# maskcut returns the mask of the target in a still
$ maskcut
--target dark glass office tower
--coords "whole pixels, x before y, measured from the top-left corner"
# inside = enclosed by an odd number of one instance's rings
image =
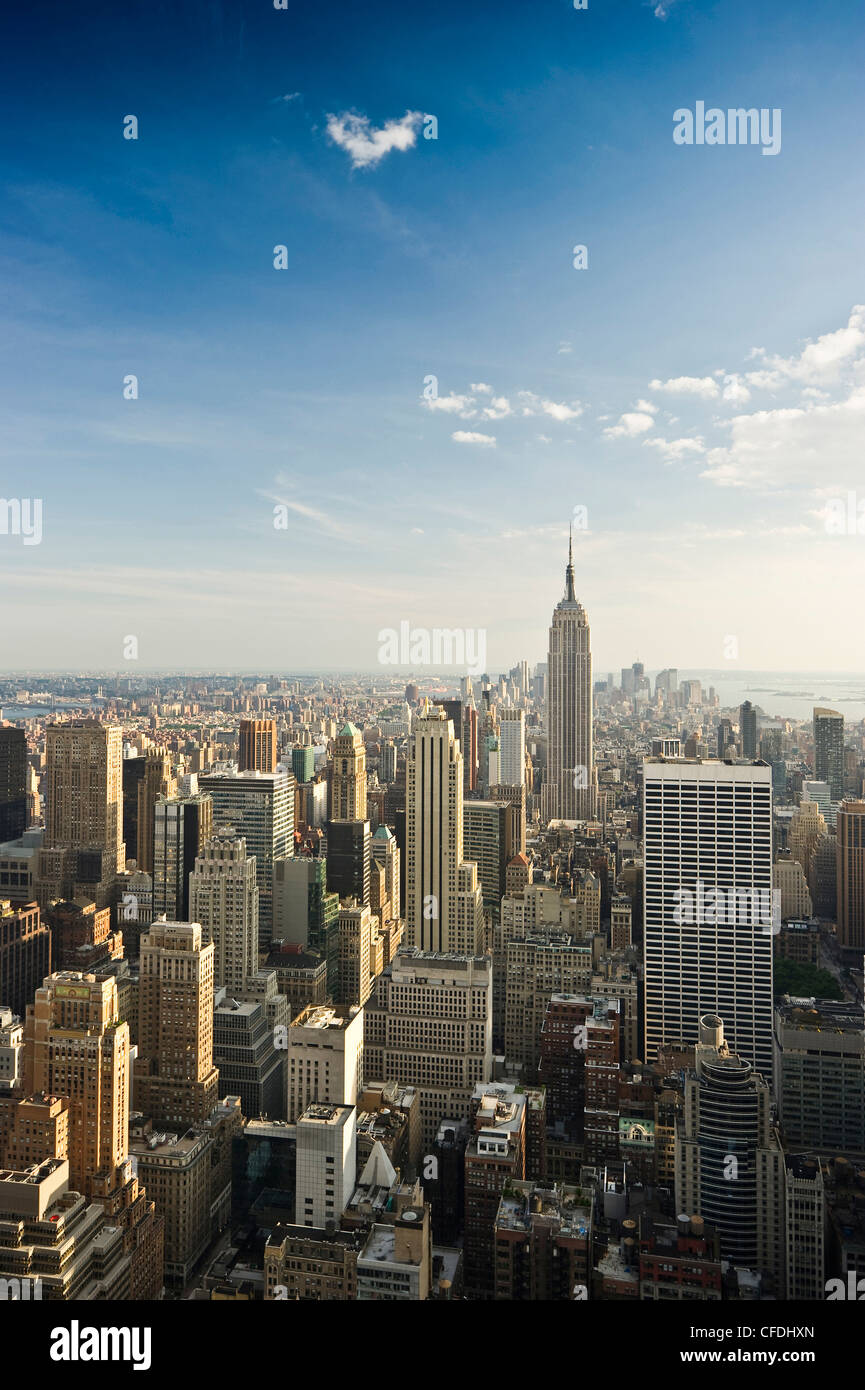
[[[369,820],[365,820],[331,821],[328,829],[326,865],[328,891],[337,893],[341,900],[354,898],[362,905],[369,905],[370,881],[371,835]]]
[[[25,730],[17,728],[0,728],[0,843],[20,838],[27,826],[26,796],[27,747]]]
[[[842,714],[828,708],[814,707],[814,718],[815,779],[829,784],[831,801],[841,801],[843,797],[844,769],[844,719]]]

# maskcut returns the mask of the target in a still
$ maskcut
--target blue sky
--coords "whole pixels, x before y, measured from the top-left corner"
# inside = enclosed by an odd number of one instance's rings
[[[42,543],[0,533],[0,667],[123,666],[124,637],[137,636],[140,667],[375,668],[380,628],[413,625],[486,629],[490,668],[543,658],[550,610],[560,595],[569,518],[585,506],[589,527],[576,535],[578,591],[588,610],[599,672],[640,657],[649,666],[721,666],[735,635],[742,667],[865,669],[862,640],[837,595],[862,591],[865,536],[827,534],[825,507],[865,484],[865,300],[863,243],[862,26],[848,0],[778,6],[676,0],[661,12],[636,0],[522,3],[326,5],[136,1],[124,4],[49,4],[2,19],[12,68],[0,92],[2,496],[43,499]],[[781,108],[782,151],[767,158],[757,146],[675,146],[673,111],[705,106]],[[401,121],[403,145],[364,165],[369,139]],[[123,378],[138,376],[139,399],[123,400]],[[123,139],[125,115],[138,116],[138,140]],[[573,268],[574,245],[588,246],[588,269]],[[422,115],[436,115],[437,139],[424,139]],[[276,505],[288,508],[288,530],[273,528]],[[287,247],[287,270],[274,270],[274,246]],[[427,377],[437,377],[437,400],[422,397]]]

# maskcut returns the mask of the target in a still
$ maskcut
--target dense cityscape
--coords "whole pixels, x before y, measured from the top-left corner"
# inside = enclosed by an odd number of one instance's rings
[[[13,0],[0,17],[8,65],[0,96],[0,1315],[6,1379],[18,1341],[29,1373],[84,1362],[167,1377],[302,1373],[344,1327],[371,1334],[365,1303],[390,1305],[375,1371],[416,1315],[425,1334],[481,1307],[497,1352],[547,1319],[544,1374],[620,1378],[705,1366],[819,1369],[855,1349],[856,1303],[865,1300],[865,645],[853,615],[865,572],[862,28],[847,0],[756,7],[751,0],[491,0],[305,5],[287,0]]]
[[[219,675],[4,677],[0,694],[0,1221],[0,1276],[14,1297],[49,1300],[822,1300],[848,1297],[865,1253],[865,1031],[862,966],[865,937],[865,725],[821,706],[804,722],[765,715],[755,702],[724,710],[714,689],[669,668],[648,676],[640,662],[599,680],[592,670],[589,615],[577,593],[572,540],[560,599],[552,609],[546,662],[473,676],[419,669],[402,676]]]

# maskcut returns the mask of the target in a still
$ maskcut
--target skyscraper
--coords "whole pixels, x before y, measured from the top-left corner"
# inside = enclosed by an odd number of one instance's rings
[[[46,840],[49,845],[83,847],[102,847],[118,856],[122,845],[122,731],[120,726],[107,726],[94,721],[76,721],[70,724],[49,726],[46,736],[46,773],[47,779]]]
[[[542,791],[542,813],[546,819],[589,819],[594,811],[594,778],[592,742],[592,667],[588,619],[575,594],[572,542],[571,538],[564,596],[555,609],[549,633],[547,715],[548,744],[546,778]]]
[[[371,847],[372,861],[385,869],[385,896],[390,905],[390,916],[398,919],[401,914],[400,889],[400,853],[395,837],[387,826],[380,824],[372,838]]]
[[[294,747],[291,751],[291,761],[293,774],[298,783],[305,783],[311,781],[315,768],[315,754],[312,745]]]
[[[201,925],[160,920],[153,923],[141,940],[139,1002],[138,1056],[134,1069],[135,1106],[157,1122],[190,1125],[206,1120],[218,1103],[218,1073],[213,1064],[213,1030],[214,944],[203,944]]]
[[[149,873],[153,872],[154,826],[154,807],[159,799],[175,799],[177,792],[177,781],[172,771],[170,756],[160,750],[149,750],[144,760],[144,769],[137,779],[136,825],[137,837],[133,855],[132,848],[128,849],[130,856],[136,858],[138,868]]]
[[[839,942],[843,950],[857,953],[860,963],[865,944],[865,801],[850,801],[841,803],[836,820],[837,850],[837,929]]]
[[[275,772],[277,764],[277,739],[276,724],[273,719],[244,719],[240,721],[238,771],[255,771],[267,773]]]
[[[772,1073],[772,958],[773,942],[771,769],[760,763],[649,759],[644,760],[644,823],[645,1061],[654,1062],[660,1044],[682,1040],[690,1046],[698,1041],[700,1015],[710,1012],[724,1017],[731,1049],[757,1068],[771,1085]]]
[[[490,1080],[492,1065],[492,1012],[491,959],[409,950],[400,951],[392,963],[377,977],[371,997],[364,1009],[364,1080],[390,1080],[419,1089],[424,1144],[434,1143],[442,1119],[467,1117],[470,1098],[477,1083]]]
[[[499,767],[499,784],[509,786],[522,786],[525,782],[525,717],[523,709],[513,708],[503,708],[499,713],[500,726],[499,739],[500,750]]]
[[[861,1154],[865,1149],[865,1020],[861,1003],[786,996],[779,1001],[775,1013],[776,1087],[779,1117],[788,1149],[839,1154]]]
[[[155,916],[164,914],[169,921],[189,921],[189,881],[197,856],[213,831],[213,805],[211,797],[207,794],[169,800],[161,798],[154,807],[153,864],[153,911]]]
[[[824,707],[815,707],[813,713],[815,761],[815,779],[829,784],[832,801],[841,801],[844,790],[844,719],[842,714]]]
[[[772,1126],[770,1089],[765,1078],[757,1073],[749,1062],[733,1054],[724,1038],[724,1025],[719,1017],[707,1014],[700,1019],[694,1069],[686,1075],[684,1112],[678,1123],[675,1142],[676,1197],[677,1211],[697,1213],[719,1232],[721,1256],[747,1268],[769,1272],[774,1276],[776,1297],[784,1298],[784,1155]]]
[[[96,1175],[119,1169],[126,1157],[128,1140],[129,1089],[131,1083],[129,1026],[119,1018],[116,980],[64,971],[48,976],[36,991],[34,1002],[28,1006],[25,1024],[24,1092],[70,1098],[69,1153],[72,1186],[90,1197]]]
[[[85,884],[101,908],[110,902],[116,874],[126,866],[122,830],[122,727],[101,724],[92,719],[48,727],[46,738],[46,803],[45,848],[66,851],[61,872],[62,896],[74,898]]]
[[[407,944],[426,950],[452,952],[472,956],[480,953],[485,942],[482,897],[474,864],[463,864],[463,760],[453,726],[441,709],[427,707],[416,721],[414,736],[410,741],[407,769],[407,825],[406,926]]]
[[[732,727],[732,723],[729,718],[723,718],[719,720],[717,731],[717,755],[720,760],[724,760],[727,747],[732,745],[735,753],[735,741],[733,737]]]
[[[361,732],[348,721],[341,730],[334,743],[331,795],[331,820],[350,821],[367,820],[366,755]]]
[[[27,793],[27,746],[25,730],[13,727],[0,728],[0,843],[17,839],[23,834],[27,823],[26,797]]]
[[[739,722],[742,756],[746,758],[755,758],[757,754],[757,711],[750,701],[746,700],[740,707],[739,714]]]
[[[0,897],[0,1005],[8,1005],[20,1018],[24,1018],[27,1006],[33,1002],[35,992],[51,968],[51,936],[47,925],[41,921],[40,909],[35,902],[19,905]]]
[[[506,889],[506,867],[516,849],[512,837],[512,819],[509,807],[503,803],[493,801],[465,800],[463,811],[464,821],[463,851],[468,862],[475,864],[483,898],[484,909],[494,925],[501,916],[501,901]]]
[[[230,996],[238,996],[244,991],[248,978],[256,973],[258,960],[258,892],[254,856],[247,854],[245,840],[228,828],[223,828],[207,841],[197,857],[189,882],[189,916],[201,925],[204,945],[213,942],[215,947],[214,982],[216,988],[225,987]]]
[[[328,992],[332,995],[337,991],[339,980],[339,899],[337,894],[326,889],[326,862],[320,858],[298,857],[276,861],[274,867],[274,938],[302,949],[317,952],[326,962]]]
[[[213,797],[213,829],[231,827],[245,839],[248,853],[255,856],[259,893],[259,946],[267,946],[272,938],[273,904],[273,865],[276,860],[294,855],[294,810],[296,782],[293,775],[282,767],[273,772],[215,772],[199,778],[199,789]]]
[[[330,822],[328,829],[326,865],[327,887],[330,892],[336,893],[340,900],[356,899],[360,904],[368,905],[370,894],[371,838],[369,820],[337,820]]]
[[[122,762],[122,827],[127,859],[138,860],[138,795],[147,767],[147,759],[135,753],[129,754],[125,753]]]

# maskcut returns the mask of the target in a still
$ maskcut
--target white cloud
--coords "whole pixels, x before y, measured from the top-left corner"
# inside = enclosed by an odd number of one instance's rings
[[[474,393],[491,395],[493,391],[492,385],[482,382],[477,383],[471,383],[470,388]]]
[[[604,429],[604,435],[610,438],[625,437],[633,438],[653,427],[654,421],[651,415],[640,412],[628,412],[621,416],[618,424]]]
[[[700,435],[693,438],[682,437],[671,442],[659,437],[643,440],[644,446],[656,449],[670,461],[679,462],[689,454],[701,454],[705,452],[704,440]]]
[[[272,104],[291,103],[301,98],[302,94],[299,92],[293,92],[272,99]]]
[[[512,412],[510,404],[507,398],[503,397],[494,397],[489,406],[485,407],[482,412],[485,417],[491,419],[500,419],[509,416]]]
[[[547,400],[541,400],[541,411],[558,422],[565,422],[579,418],[583,412],[583,407],[578,403],[574,403],[570,406],[564,403],[558,403]]]
[[[353,168],[366,168],[374,166],[388,153],[393,150],[404,151],[415,146],[418,129],[423,119],[422,113],[408,110],[402,118],[388,121],[380,128],[373,127],[368,117],[348,112],[338,115],[328,114],[326,132],[333,143],[348,152]]]
[[[583,413],[583,406],[578,402],[573,402],[569,405],[565,403],[560,403],[539,397],[536,393],[528,391],[519,391],[519,396],[523,403],[522,412],[523,416],[530,416],[538,414],[544,414],[559,422],[566,422],[580,417]]]
[[[695,395],[704,399],[713,399],[719,395],[719,385],[712,377],[699,377],[683,376],[662,381],[654,378],[649,384],[652,390],[667,392],[672,394]]]
[[[573,352],[572,344],[568,341],[560,341],[557,351],[559,355],[565,355]]]
[[[423,403],[429,410],[452,414],[457,414],[464,418],[470,418],[477,413],[474,408],[474,398],[452,392],[446,395],[429,398],[423,397]]]
[[[634,404],[634,409],[639,412],[652,414],[653,415],[657,413],[658,408],[654,404],[641,399]]]
[[[456,443],[479,445],[487,447],[495,447],[496,443],[496,437],[477,432],[455,431],[451,437]]]
[[[851,364],[865,344],[865,305],[857,305],[852,308],[847,324],[841,328],[822,335],[814,342],[808,342],[799,354],[786,357],[779,355],[769,355],[764,348],[751,348],[748,358],[763,361],[763,367],[746,375],[747,382],[756,388],[775,391],[794,381],[822,385],[839,379],[845,367]]]
[[[710,450],[706,457],[708,468],[700,475],[719,486],[746,488],[817,487],[827,483],[834,488],[852,488],[862,485],[862,439],[865,432],[865,387],[856,387],[846,398],[837,401],[758,411],[734,417],[729,423],[731,437],[729,445]]]

